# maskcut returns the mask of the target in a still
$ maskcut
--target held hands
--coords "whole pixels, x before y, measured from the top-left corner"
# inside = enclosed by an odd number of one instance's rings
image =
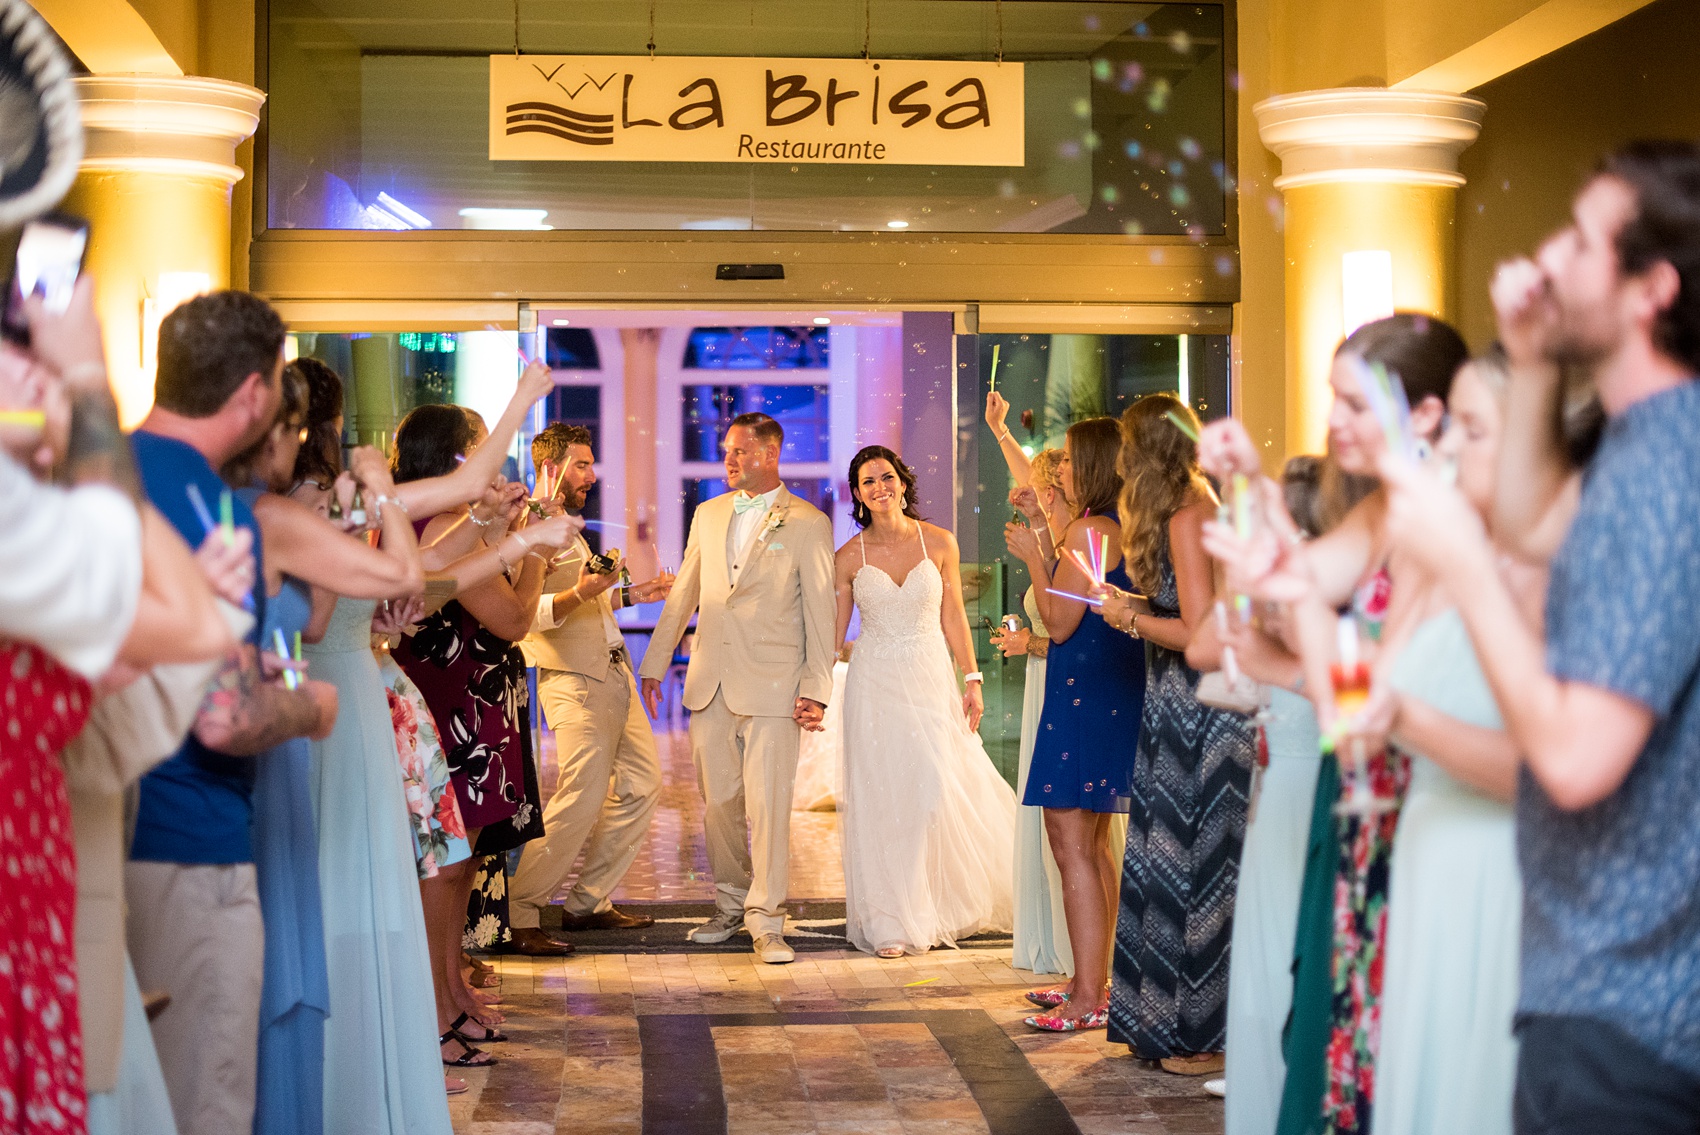
[[[793,720],[806,731],[819,732],[824,730],[823,720],[825,709],[824,705],[811,699],[798,697],[794,703]]]
[[[1001,651],[1005,658],[1012,658],[1027,655],[1033,632],[1026,627],[1011,631],[999,626],[990,636],[990,641],[993,646]]]
[[[1000,440],[1008,431],[1006,423],[1009,407],[1007,400],[997,391],[993,390],[988,392],[985,409],[985,421],[995,436]]]
[[[247,603],[252,593],[255,577],[255,560],[252,554],[252,533],[249,528],[237,528],[230,544],[226,546],[221,531],[210,532],[194,555],[197,566],[216,595],[235,606],[242,607]]]
[[[984,713],[982,683],[978,681],[971,681],[966,683],[962,701],[963,709],[967,722],[968,728],[971,732],[977,730]]]

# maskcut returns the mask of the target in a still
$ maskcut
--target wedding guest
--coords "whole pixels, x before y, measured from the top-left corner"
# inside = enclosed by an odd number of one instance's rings
[[[129,946],[141,986],[169,992],[173,1000],[153,1026],[179,1130],[188,1135],[245,1131],[253,1124],[263,941],[251,831],[255,766],[250,758],[294,736],[324,736],[337,719],[335,689],[311,680],[296,689],[256,680],[254,654],[265,615],[264,565],[253,515],[246,504],[232,498],[226,510],[239,539],[256,540],[252,600],[256,621],[245,651],[225,666],[184,748],[142,779],[136,832],[126,873]],[[248,293],[226,291],[198,297],[176,308],[160,325],[154,408],[131,439],[148,497],[191,544],[207,537],[211,510],[229,492],[214,469],[259,440],[271,426],[278,410],[284,326],[269,305]]]
[[[1063,558],[1056,558],[1034,490],[1018,490],[1015,498],[1030,524],[1005,527],[1011,552],[1023,560],[1033,580],[1037,612],[1050,634],[1044,707],[1022,803],[1043,808],[1047,836],[1062,878],[1066,924],[1075,966],[1071,982],[1063,989],[1035,991],[1027,997],[1047,1011],[1024,1019],[1030,1027],[1052,1032],[1106,1027],[1108,1017],[1107,989],[1118,871],[1110,842],[1111,816],[1129,812],[1139,716],[1144,696],[1145,655],[1135,641],[1113,629],[1078,597],[1091,582],[1073,557],[1091,557],[1094,545],[1103,548],[1105,578],[1119,586],[1132,587],[1122,563],[1122,532],[1117,511],[1123,481],[1116,470],[1121,438],[1115,418],[1091,418],[1069,426],[1058,473],[1065,494],[1081,515],[1066,527],[1062,540]]]
[[[1518,983],[1518,912],[1521,897],[1511,812],[1519,760],[1458,613],[1440,582],[1417,568],[1400,584],[1416,591],[1392,634],[1397,644],[1391,662],[1384,662],[1391,743],[1410,756],[1412,771],[1391,858],[1381,1041],[1377,1064],[1376,1135],[1440,1135],[1465,1129],[1485,1135],[1510,1135],[1517,1046],[1512,1034]],[[1507,377],[1503,354],[1491,352],[1460,369],[1449,396],[1450,427],[1437,448],[1437,461],[1454,469],[1458,489],[1484,522],[1491,507]],[[1501,553],[1496,566],[1532,628],[1539,625],[1545,570]]]
[[[1368,1132],[1372,1114],[1386,910],[1388,861],[1409,771],[1405,758],[1367,737],[1359,747],[1344,739],[1341,753],[1364,752],[1363,767],[1353,772],[1374,810],[1336,811],[1342,780],[1338,761],[1325,761],[1319,773],[1295,945],[1293,1010],[1285,1041],[1286,1071],[1278,1133],[1298,1135],[1321,1121],[1337,1132]],[[1333,660],[1339,611],[1349,611],[1359,641],[1373,658],[1395,589],[1389,565],[1385,489],[1370,493],[1328,534],[1308,544],[1291,543],[1279,535],[1295,531],[1276,490],[1265,482],[1262,498],[1265,517],[1250,557],[1231,527],[1212,521],[1205,529],[1206,548],[1226,562],[1233,585],[1258,598],[1283,600],[1286,646],[1296,648],[1304,664],[1304,685],[1324,730],[1332,729],[1335,718],[1328,664]],[[1388,436],[1367,386],[1377,365],[1401,380],[1411,408],[1409,429],[1413,443],[1432,448],[1444,419],[1444,398],[1467,352],[1453,328],[1433,317],[1403,313],[1361,326],[1339,346],[1331,372],[1330,450],[1341,471],[1355,476],[1378,475],[1377,460],[1388,447]],[[1199,450],[1207,471],[1221,479],[1239,473],[1259,478],[1259,456],[1242,426],[1227,419],[1205,427]]]
[[[1183,655],[1197,625],[1210,614],[1214,593],[1211,562],[1202,544],[1202,524],[1215,513],[1216,499],[1198,466],[1195,443],[1173,421],[1186,420],[1196,434],[1197,420],[1189,405],[1163,392],[1139,398],[1121,417],[1122,551],[1144,603],[1118,593],[1107,596],[1101,610],[1107,623],[1146,643],[1147,677],[1121,890],[1108,1037],[1175,1074],[1202,1075],[1222,1069],[1232,916],[1253,755],[1252,723],[1244,715],[1205,706],[1195,697],[1200,677]]]
[[[1575,197],[1570,221],[1529,260],[1503,266],[1493,288],[1500,333],[1513,374],[1497,490],[1502,534],[1530,549],[1563,526],[1573,482],[1556,429],[1560,362],[1589,371],[1608,420],[1598,447],[1583,471],[1579,504],[1552,564],[1545,609],[1545,643],[1520,615],[1513,591],[1494,572],[1494,549],[1457,493],[1413,471],[1393,469],[1392,522],[1400,547],[1441,577],[1456,604],[1522,761],[1517,792],[1518,857],[1524,891],[1514,1128],[1519,1132],[1675,1132],[1700,1125],[1700,1006],[1691,995],[1700,950],[1700,635],[1700,547],[1693,518],[1700,501],[1700,385],[1700,146],[1690,142],[1632,144],[1608,157]]]
[[[582,850],[585,862],[562,904],[563,930],[634,929],[653,925],[653,918],[616,909],[609,898],[641,848],[660,797],[663,780],[653,731],[642,709],[631,662],[615,611],[667,598],[673,581],[667,574],[639,585],[617,586],[623,561],[610,562],[607,570],[592,570],[590,545],[581,536],[549,566],[523,648],[526,661],[537,667],[538,693],[547,726],[555,732],[558,784],[543,813],[543,837],[526,844],[510,886],[511,948],[519,952],[552,951],[553,942],[540,928],[541,912],[565,882]],[[532,439],[532,457],[544,503],[581,514],[597,481],[589,429],[555,422]]]

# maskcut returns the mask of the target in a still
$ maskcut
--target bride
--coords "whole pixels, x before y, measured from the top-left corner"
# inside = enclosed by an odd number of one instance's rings
[[[841,652],[854,606],[861,611],[861,632],[850,660],[843,702],[844,757],[841,801],[848,939],[858,948],[892,959],[1011,925],[1016,797],[989,761],[976,731],[984,707],[960,585],[958,545],[950,532],[920,520],[913,502],[916,478],[895,452],[871,445],[856,453],[849,470],[853,518],[863,531],[836,552],[837,640]],[[957,665],[965,674],[966,693],[958,692]]]

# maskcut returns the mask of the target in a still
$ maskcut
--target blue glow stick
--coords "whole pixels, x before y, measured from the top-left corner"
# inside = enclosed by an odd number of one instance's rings
[[[291,657],[282,629],[274,627],[274,643],[276,652],[286,663]],[[283,672],[283,679],[285,687],[290,690],[298,689],[299,676],[294,670],[286,668]]]
[[[1046,588],[1046,593],[1058,596],[1081,602],[1089,606],[1096,605],[1097,601],[1085,596],[1072,593],[1051,588]]]
[[[589,529],[596,530],[615,529],[626,530],[628,526],[612,522],[592,520],[584,521],[584,527]]]
[[[209,536],[216,530],[217,524],[197,485],[189,482],[186,486],[186,493],[204,529],[204,535]]]

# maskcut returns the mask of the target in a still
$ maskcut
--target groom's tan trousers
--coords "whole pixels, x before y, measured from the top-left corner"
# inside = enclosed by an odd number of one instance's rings
[[[801,729],[791,718],[746,716],[733,713],[727,706],[723,691],[717,691],[709,706],[692,713],[689,729],[693,760],[704,801],[708,859],[716,883],[716,905],[723,913],[742,913],[752,937],[783,932],[788,884],[789,822]]]

